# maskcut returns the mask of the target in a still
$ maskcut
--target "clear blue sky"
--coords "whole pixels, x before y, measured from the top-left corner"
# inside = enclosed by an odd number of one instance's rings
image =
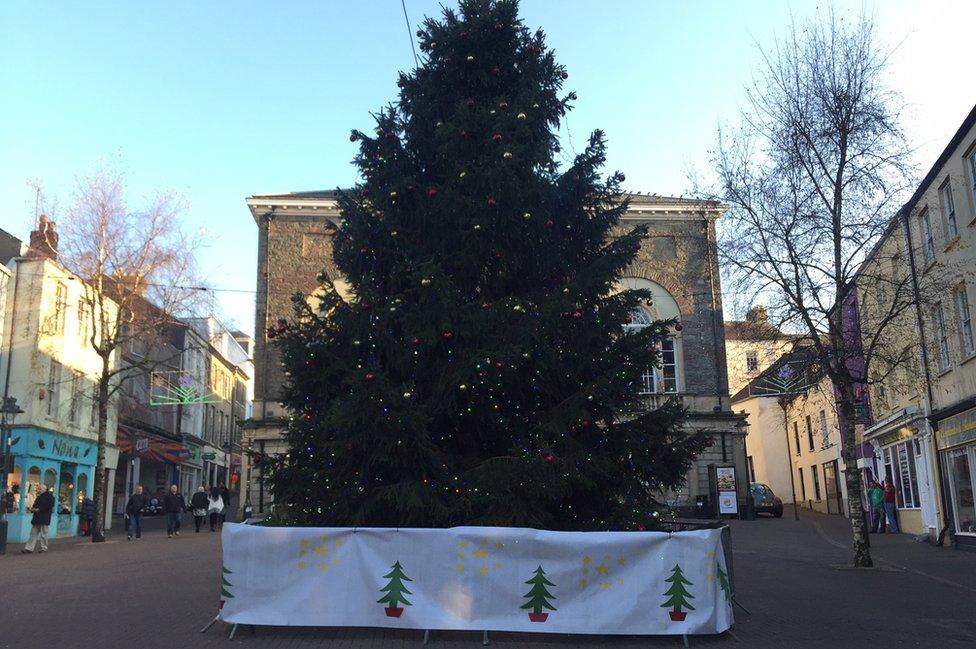
[[[0,226],[26,239],[34,218],[34,194],[28,182],[40,180],[49,196],[67,205],[75,178],[109,161],[125,172],[132,207],[157,188],[174,189],[187,198],[186,227],[206,229],[210,243],[202,262],[211,285],[241,292],[219,291],[218,313],[232,324],[253,332],[257,231],[243,201],[250,194],[335,188],[355,181],[350,128],[371,128],[369,114],[394,98],[397,70],[411,68],[413,60],[399,0],[234,2],[34,1],[5,0],[0,11]],[[757,42],[766,44],[789,23],[790,12],[801,18],[817,8],[813,2],[660,1],[522,0],[522,14],[528,26],[544,28],[579,98],[564,130],[566,152],[580,147],[590,130],[601,126],[609,135],[609,168],[626,171],[628,189],[666,194],[686,192],[688,167],[703,167],[718,124],[736,118],[745,87],[758,63]],[[905,124],[922,168],[929,166],[976,100],[972,82],[974,2],[886,0],[873,5],[883,38],[896,49],[891,68],[892,84],[908,101]],[[439,12],[435,1],[406,0],[414,31],[421,16]],[[859,10],[863,2],[835,3],[839,11]]]

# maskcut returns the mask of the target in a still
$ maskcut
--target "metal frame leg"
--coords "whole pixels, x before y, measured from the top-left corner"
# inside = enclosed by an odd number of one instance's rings
[[[218,620],[219,622],[219,615],[217,615],[201,629],[199,633],[204,633],[210,629]]]
[[[238,627],[238,624],[233,624],[228,637],[228,640],[233,640]]]
[[[431,630],[427,629],[424,631],[423,644],[425,647],[428,643],[430,631]]]
[[[489,645],[488,632],[486,629],[484,632],[483,630],[483,639],[482,644],[483,646],[487,646]]]

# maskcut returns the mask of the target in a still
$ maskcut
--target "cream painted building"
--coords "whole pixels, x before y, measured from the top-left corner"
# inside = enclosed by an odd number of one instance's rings
[[[97,413],[94,406],[95,384],[102,363],[87,340],[94,325],[87,316],[88,307],[82,303],[85,293],[84,285],[49,256],[50,249],[44,250],[42,235],[26,257],[18,256],[3,260],[11,272],[5,311],[0,366],[4,395],[14,397],[25,412],[18,416],[9,434],[14,470],[8,477],[6,487],[15,493],[15,511],[9,515],[8,541],[25,542],[30,529],[30,514],[27,510],[35,498],[39,484],[48,485],[56,501],[50,536],[69,536],[77,534],[79,526],[78,508],[83,497],[92,495],[97,454]],[[106,510],[110,504],[110,492],[118,455],[115,444],[116,408],[110,407],[109,412],[106,458],[107,477]],[[42,218],[41,233],[54,226]],[[108,317],[115,318],[114,308]]]
[[[870,293],[883,283],[878,278],[886,278],[890,287],[905,277],[913,288],[912,310],[896,324],[892,345],[907,339],[914,353],[900,370],[878,380],[870,389],[875,424],[864,433],[865,451],[862,465],[883,477],[891,476],[896,488],[902,531],[925,534],[944,542],[947,534],[955,546],[976,548],[976,324],[972,321],[976,298],[976,110],[974,106],[865,265],[867,279],[858,283],[863,318],[873,318]]]
[[[768,321],[765,307],[755,306],[748,311],[743,321],[725,321],[726,352],[730,394],[735,395],[753,379],[758,376],[791,348],[795,337],[782,332]]]

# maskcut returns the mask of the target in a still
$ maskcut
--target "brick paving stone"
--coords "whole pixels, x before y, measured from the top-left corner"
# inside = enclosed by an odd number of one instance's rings
[[[737,599],[750,613],[736,607],[737,622],[732,635],[689,638],[692,647],[909,647],[974,647],[976,638],[976,554],[936,548],[905,535],[872,536],[872,550],[881,570],[863,571],[837,569],[849,562],[847,520],[801,511],[801,522],[790,518],[732,522]],[[159,649],[227,647],[227,626],[219,622],[205,635],[197,633],[216,613],[220,564],[219,536],[206,531],[196,534],[185,526],[182,536],[168,540],[158,521],[149,521],[142,540],[127,542],[119,529],[104,545],[72,540],[57,540],[45,555],[19,555],[20,546],[10,546],[0,561],[0,648],[78,647]],[[368,649],[421,648],[423,633],[407,630],[260,627],[253,633],[243,627],[231,645],[265,649]],[[490,633],[490,644],[508,649],[539,649],[569,646],[618,649],[682,646],[675,637],[586,636]],[[435,632],[431,633],[431,648],[446,649],[480,647],[481,633]]]

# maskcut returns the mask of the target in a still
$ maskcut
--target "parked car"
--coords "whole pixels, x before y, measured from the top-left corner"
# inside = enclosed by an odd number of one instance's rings
[[[783,517],[783,501],[773,493],[769,486],[761,483],[750,483],[750,493],[753,499],[754,507],[756,513],[768,513],[777,518]]]

